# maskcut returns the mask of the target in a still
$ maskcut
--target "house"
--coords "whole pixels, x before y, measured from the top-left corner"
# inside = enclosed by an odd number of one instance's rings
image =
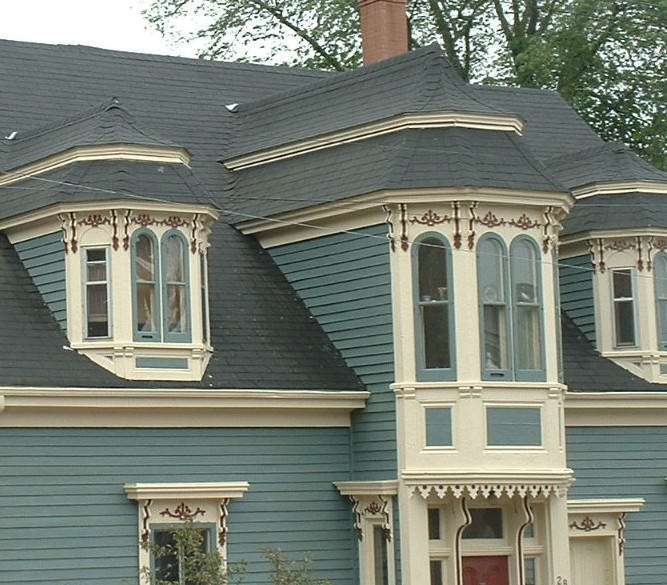
[[[154,562],[141,543],[165,537],[165,528],[191,519],[229,563],[248,562],[247,584],[268,583],[265,547],[280,547],[290,558],[311,551],[316,575],[340,584],[383,585],[655,585],[664,584],[667,560],[667,177],[619,144],[605,144],[554,92],[478,86],[462,82],[436,45],[404,53],[400,17],[396,29],[365,26],[370,63],[354,72],[336,73],[136,54],[82,47],[0,41],[0,582],[10,585],[109,585],[140,583],[139,569]],[[400,2],[363,2],[364,18],[400,10]]]

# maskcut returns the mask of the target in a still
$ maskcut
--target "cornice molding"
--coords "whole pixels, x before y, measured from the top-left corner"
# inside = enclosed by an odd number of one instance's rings
[[[73,212],[78,214],[103,210],[107,211],[116,210],[139,210],[143,212],[161,213],[163,214],[173,212],[177,213],[198,214],[207,216],[216,221],[219,217],[219,210],[212,204],[190,204],[154,201],[119,199],[111,199],[86,202],[68,203],[60,203],[22,214],[0,221],[0,231],[7,231],[11,243],[15,243],[35,236],[39,234],[28,227],[38,223],[44,225],[47,233],[53,230],[53,224],[48,222],[60,214]],[[23,230],[30,234],[25,238],[21,236]]]
[[[667,426],[667,388],[665,392],[646,393],[620,392],[613,393],[569,392],[565,393],[565,427],[601,427],[624,426]]]
[[[337,488],[341,495],[357,497],[369,496],[370,497],[380,495],[390,496],[397,495],[398,491],[398,480],[385,480],[383,481],[348,481],[334,482],[335,487]]]
[[[652,226],[644,228],[621,228],[613,230],[609,229],[590,230],[583,232],[578,232],[572,235],[561,235],[559,242],[560,248],[568,248],[575,244],[586,244],[587,249],[586,254],[590,253],[588,242],[591,240],[606,239],[619,240],[626,240],[631,238],[644,237],[652,237],[663,238],[667,237],[667,228],[661,228]],[[560,256],[563,258],[572,257],[573,254],[566,252]]]
[[[462,203],[473,202],[519,208],[529,206],[541,209],[550,207],[561,211],[563,217],[571,208],[575,201],[568,192],[517,190],[486,187],[445,187],[424,189],[385,189],[332,202],[319,204],[314,203],[305,208],[276,214],[271,217],[255,218],[239,222],[237,226],[243,233],[257,235],[263,247],[267,248],[315,238],[331,233],[374,225],[385,222],[386,214],[382,207],[386,205],[405,205],[434,204],[441,205],[458,201]]]
[[[325,427],[350,426],[350,411],[363,408],[370,393],[362,391],[248,390],[151,389],[147,390],[135,390],[123,388],[104,389],[0,387],[0,427],[26,426],[31,427],[98,427],[102,426],[121,427],[239,427],[243,426],[296,427],[310,426]]]
[[[25,165],[10,170],[0,174],[0,186],[9,184],[26,179],[32,176],[42,174],[73,163],[100,160],[123,160],[157,162],[181,164],[190,167],[191,159],[189,152],[185,149],[180,147],[159,147],[137,146],[129,144],[113,144],[115,145],[73,147],[64,151]]]
[[[667,182],[653,181],[611,181],[607,182],[598,182],[575,188],[570,191],[577,200],[599,195],[615,195],[626,194],[630,192],[640,192],[667,195]]]
[[[595,499],[567,500],[567,508],[569,514],[584,514],[589,513],[606,514],[604,513],[617,514],[639,512],[646,501],[642,498],[629,498],[627,499]]]
[[[476,129],[513,132],[519,134],[523,132],[523,120],[516,115],[506,114],[478,114],[466,112],[432,112],[428,113],[409,113],[339,131],[332,132],[313,138],[306,139],[244,155],[233,157],[224,161],[225,166],[232,171],[241,170],[282,160],[341,145],[410,129],[422,129],[460,127]]]
[[[124,484],[123,488],[128,498],[132,500],[177,500],[181,501],[194,500],[212,500],[235,499],[243,497],[250,487],[248,482],[199,482],[195,483],[132,483]]]

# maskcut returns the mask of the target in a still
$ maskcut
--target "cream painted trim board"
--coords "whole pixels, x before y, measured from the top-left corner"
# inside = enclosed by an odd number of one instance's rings
[[[249,482],[198,482],[196,483],[132,483],[124,484],[123,488],[128,498],[132,500],[202,500],[213,499],[218,500],[232,498],[241,498],[249,489]]]
[[[667,426],[667,392],[643,393],[583,393],[567,392],[565,396],[565,427],[575,427],[648,426]]]
[[[630,192],[643,192],[657,194],[667,194],[667,182],[653,181],[630,181],[626,182],[598,182],[572,189],[571,192],[577,200],[599,195],[609,195],[624,194]]]
[[[629,239],[639,237],[665,237],[667,234],[667,229],[663,228],[648,227],[646,228],[641,228],[610,230],[600,230],[581,232],[571,236],[561,236],[559,248],[570,247],[574,244],[582,244],[572,252],[558,253],[561,259],[584,254],[590,254],[590,247],[588,243],[590,240],[605,239]],[[583,245],[587,246],[584,251]]]
[[[382,205],[408,203],[408,208],[414,204],[428,204],[433,203],[441,206],[454,201],[503,204],[515,207],[528,205],[536,207],[552,207],[561,210],[563,217],[571,208],[575,201],[569,193],[554,191],[534,191],[493,188],[459,187],[448,187],[433,189],[416,189],[382,190],[327,203],[314,202],[307,208],[277,214],[272,217],[254,218],[239,222],[238,227],[244,234],[256,234],[265,249],[299,241],[317,238],[327,234],[374,225],[386,221],[386,214],[381,210]],[[364,212],[367,220],[361,222],[358,217],[360,212]],[[227,210],[231,216],[234,210]]]
[[[594,513],[602,514],[607,513],[628,513],[640,511],[645,502],[644,498],[634,498],[630,499],[585,499],[567,500],[568,514]]]
[[[0,388],[0,427],[130,427],[141,428],[170,427],[349,427],[351,410],[364,408],[369,393],[360,391],[339,392],[286,390],[213,390],[163,389],[147,390],[113,389],[29,388]]]
[[[75,147],[45,158],[0,174],[0,186],[9,184],[71,164],[78,162],[106,160],[125,160],[182,164],[189,167],[191,162],[190,154],[186,149],[179,147],[144,147],[127,144],[116,144],[112,145]]]
[[[383,480],[381,481],[346,481],[334,482],[334,484],[341,494],[345,496],[365,496],[388,495],[397,495],[398,491],[398,480]]]
[[[513,132],[522,135],[524,123],[520,117],[510,114],[479,114],[464,112],[428,112],[426,113],[409,113],[344,130],[338,131],[249,154],[236,157],[224,161],[225,166],[232,171],[245,169],[341,145],[410,129],[462,127],[466,128]]]
[[[219,210],[213,205],[176,203],[143,199],[118,199],[77,203],[60,203],[13,217],[0,222],[0,231],[7,231],[8,238],[12,244],[42,235],[53,232],[54,223],[48,221],[59,214],[72,212],[77,213],[83,213],[102,209],[106,211],[115,210],[140,210],[144,212],[153,212],[166,214],[172,212],[207,215],[214,220],[219,219]],[[44,222],[43,230],[51,230],[42,232],[32,228],[32,224],[38,222]],[[57,230],[61,229],[59,221]]]

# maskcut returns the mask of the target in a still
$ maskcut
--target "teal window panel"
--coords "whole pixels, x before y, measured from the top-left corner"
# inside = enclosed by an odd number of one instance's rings
[[[486,411],[487,421],[487,446],[541,446],[542,442],[541,423],[541,408],[501,407],[487,407]]]
[[[182,369],[188,369],[188,358],[171,358],[149,357],[136,357],[135,362],[137,368]]]
[[[453,442],[452,437],[452,425],[451,408],[430,407],[425,409],[426,441],[426,446],[452,446]]]
[[[667,376],[667,364],[661,364],[660,367],[660,374],[663,376]]]

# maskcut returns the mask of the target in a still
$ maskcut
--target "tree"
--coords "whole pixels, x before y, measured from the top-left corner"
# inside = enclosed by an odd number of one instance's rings
[[[408,4],[412,47],[438,41],[462,78],[473,82],[556,89],[605,140],[622,140],[660,168],[667,168],[665,141],[667,130],[665,59],[667,52],[667,0],[413,0]],[[145,15],[161,32],[183,40],[196,38],[206,42],[201,57],[240,60],[260,59],[264,62],[337,70],[351,69],[360,66],[361,50],[358,0],[153,0]],[[198,22],[194,30],[182,31],[184,21]]]

